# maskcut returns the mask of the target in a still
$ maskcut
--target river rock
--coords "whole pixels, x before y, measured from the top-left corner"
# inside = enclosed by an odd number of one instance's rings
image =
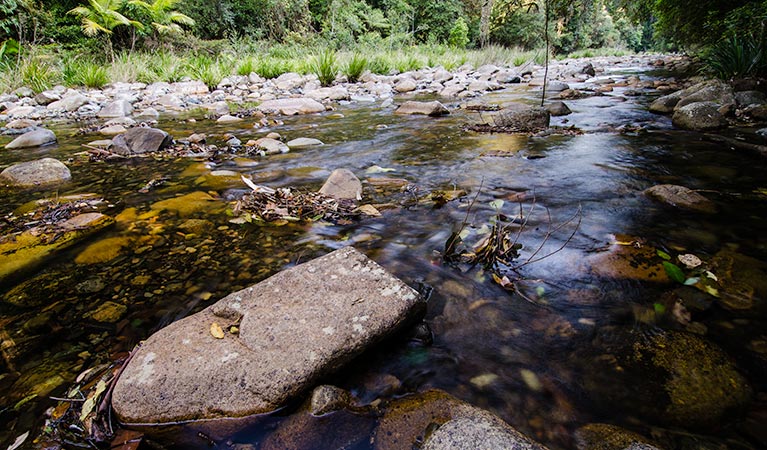
[[[123,117],[131,115],[133,111],[133,106],[129,101],[121,99],[109,103],[105,106],[98,112],[97,116],[101,118],[112,118]]]
[[[331,385],[322,385],[315,388],[312,392],[309,404],[309,411],[314,415],[318,416],[343,409],[351,405],[352,401],[352,396],[348,391]]]
[[[225,208],[224,203],[215,199],[209,194],[205,192],[195,191],[181,196],[159,201],[150,205],[150,209],[158,211],[167,211],[172,212],[183,218],[189,217],[199,213],[213,214]]]
[[[60,95],[52,91],[45,91],[38,94],[33,98],[38,105],[45,106],[53,102],[61,99]]]
[[[99,128],[99,133],[105,136],[114,136],[119,135],[127,131],[126,127],[120,124],[112,125],[106,126],[100,129]],[[111,145],[111,140],[110,143]]]
[[[649,107],[649,111],[660,114],[668,114],[673,112],[675,107],[679,101],[682,97],[682,91],[676,91],[676,92],[660,97],[653,101]]]
[[[28,119],[16,119],[9,122],[5,125],[5,128],[11,130],[20,130],[33,131],[38,125],[39,127],[39,122],[34,120]]]
[[[71,179],[71,174],[67,166],[61,162],[52,158],[43,158],[43,159],[15,164],[4,169],[0,174],[0,181],[13,186],[27,187],[53,184],[63,182]]]
[[[335,169],[320,189],[319,192],[332,197],[338,200],[350,200],[357,201],[362,199],[362,185],[359,179],[349,169]]]
[[[268,137],[264,137],[266,138],[261,138],[255,141],[255,147],[256,147],[262,150],[267,154],[273,154],[288,153],[290,150],[289,146],[282,142],[276,139]]]
[[[743,91],[735,93],[735,98],[738,105],[742,107],[747,106],[754,104],[763,104],[767,102],[767,98],[763,92],[757,91]]]
[[[531,440],[499,419],[497,420],[488,417],[484,414],[479,413],[474,416],[450,420],[441,426],[428,437],[422,449],[427,450],[494,450],[498,449],[515,450],[543,450],[545,447]]]
[[[136,127],[130,129],[123,134],[116,136],[113,140],[109,150],[117,154],[127,156],[160,151],[172,143],[172,137],[166,132],[159,129],[147,127]]]
[[[640,445],[642,450],[658,450],[658,447],[650,440],[638,434],[614,425],[601,423],[590,423],[578,429],[575,434],[577,450],[640,450],[635,445]]]
[[[702,102],[710,102],[715,103],[717,108],[730,105],[734,105],[736,101],[732,87],[723,81],[716,79],[702,82],[695,85],[682,91],[680,100],[675,106],[675,112],[681,108],[691,104]]]
[[[609,278],[661,283],[667,283],[671,282],[663,266],[663,260],[658,256],[656,248],[641,242],[641,240],[633,236],[618,234],[611,235],[609,244],[604,251],[597,252],[587,256],[583,261],[587,270],[597,276]]]
[[[87,213],[75,216],[67,220],[52,226],[38,227],[25,231],[20,234],[0,237],[0,284],[12,277],[18,281],[18,272],[29,270],[39,265],[56,252],[70,247],[84,238],[112,224],[114,220],[100,213]]]
[[[746,405],[751,398],[752,390],[731,359],[723,350],[700,336],[686,332],[656,329],[649,332],[641,328],[606,327],[599,332],[595,345],[602,351],[591,357],[583,357],[583,382],[590,397],[598,407],[611,411],[621,410],[656,423],[681,426],[688,428],[703,428],[721,423],[722,418]]]
[[[159,113],[156,109],[152,108],[146,108],[134,116],[135,120],[140,121],[156,121],[159,117]]]
[[[718,129],[726,126],[727,122],[723,115],[719,112],[719,107],[716,103],[710,102],[698,102],[688,104],[675,110],[672,118],[672,122],[676,127],[688,130],[697,131],[705,131]]]
[[[5,146],[6,149],[15,149],[35,147],[53,144],[57,142],[57,139],[53,131],[42,128],[38,128],[19,136]]]
[[[285,99],[268,100],[263,102],[258,106],[258,110],[266,114],[275,114],[292,115],[316,113],[325,111],[325,107],[320,103],[310,98],[287,98]]]
[[[61,111],[72,112],[77,110],[84,105],[88,103],[88,98],[77,92],[72,93],[72,94],[65,96],[60,100],[48,104],[46,108],[50,111]]]
[[[308,138],[298,138],[287,142],[287,146],[291,149],[300,149],[324,145],[324,143],[318,139]]]
[[[498,112],[494,117],[494,126],[509,128],[521,132],[533,132],[543,130],[549,127],[550,119],[550,112],[544,108],[518,104],[514,104]]]
[[[324,87],[312,90],[306,93],[306,96],[310,98],[318,101],[327,100],[333,100],[337,101],[342,100],[347,100],[350,98],[349,93],[347,89],[341,86],[335,86],[331,87]]]
[[[546,449],[512,428],[501,419],[487,411],[475,407],[459,400],[442,391],[432,390],[398,399],[387,406],[373,437],[374,449],[379,450],[395,450],[412,448],[419,442],[425,442],[422,448],[437,449],[483,449],[498,448],[540,450]],[[426,438],[428,429],[435,425],[441,426],[432,435]],[[484,446],[480,443],[484,439],[498,446]]]
[[[211,92],[208,87],[204,82],[195,80],[193,81],[188,81],[172,83],[171,87],[175,93],[183,95],[190,95],[207,94]]]
[[[394,86],[394,90],[399,93],[404,93],[411,92],[416,90],[417,86],[416,82],[410,78],[404,78]]]
[[[426,102],[412,101],[407,101],[398,107],[394,112],[394,114],[405,115],[425,115],[435,117],[450,114],[450,111],[441,103],[437,101]]]
[[[128,423],[162,423],[222,417],[239,417],[275,410],[309,386],[319,377],[340,367],[376,342],[394,333],[415,313],[424,306],[423,299],[416,292],[355,249],[346,247],[314,260],[283,271],[253,286],[231,294],[205,310],[172,324],[150,337],[137,351],[114,387],[112,405],[119,419]],[[230,327],[238,324],[239,332],[233,335]],[[214,332],[217,323],[225,333]]]
[[[690,189],[683,186],[666,184],[662,185],[657,185],[647,189],[643,192],[649,197],[672,206],[699,212],[710,213],[716,212],[716,208],[715,204],[700,194]]]
[[[227,114],[225,114],[218,118],[216,122],[220,124],[229,124],[241,122],[245,119]]]
[[[554,80],[556,81],[551,81],[547,82],[546,86],[546,90],[550,92],[558,92],[570,89],[570,86],[566,83],[559,81]]]
[[[568,106],[563,102],[557,101],[548,105],[546,108],[552,116],[563,116],[571,114],[572,112]]]

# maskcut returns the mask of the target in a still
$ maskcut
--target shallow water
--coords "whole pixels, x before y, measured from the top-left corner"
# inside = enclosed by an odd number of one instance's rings
[[[293,264],[351,243],[409,284],[432,292],[425,320],[434,332],[433,345],[398,340],[376,349],[326,381],[351,390],[363,402],[386,400],[429,388],[442,389],[463,400],[495,412],[517,428],[554,449],[574,448],[573,431],[588,422],[611,422],[658,438],[669,448],[761,448],[767,445],[754,418],[764,417],[767,364],[764,299],[755,295],[753,308],[734,312],[714,304],[693,315],[693,321],[705,325],[705,337],[725,350],[752,386],[754,402],[708,426],[671,423],[633,408],[633,402],[610,402],[612,391],[643,376],[642,372],[614,378],[595,363],[606,352],[602,343],[684,326],[665,316],[648,322],[644,313],[675,286],[599,276],[584,263],[615,240],[614,234],[628,235],[673,253],[693,253],[706,260],[724,249],[767,261],[767,197],[754,192],[764,186],[765,161],[703,141],[698,134],[673,130],[669,119],[645,111],[652,96],[622,97],[623,87],[605,96],[568,101],[574,114],[551,120],[556,125],[581,127],[584,135],[535,137],[471,133],[462,128],[480,119],[480,113],[455,110],[446,118],[400,117],[376,106],[348,105],[320,115],[286,118],[272,129],[287,138],[313,137],[327,145],[260,159],[255,167],[239,167],[226,157],[216,162],[146,158],[120,162],[72,162],[72,182],[51,191],[0,191],[0,213],[5,215],[29,200],[73,193],[96,193],[109,201],[105,211],[113,217],[131,207],[141,216],[154,202],[201,189],[231,198],[246,190],[241,184],[211,188],[200,182],[201,164],[251,175],[265,185],[317,189],[334,168],[349,168],[361,178],[387,176],[408,179],[413,189],[376,191],[368,183],[364,195],[374,203],[393,203],[401,206],[355,224],[237,225],[223,212],[195,214],[213,223],[204,234],[191,233],[178,227],[189,218],[166,213],[144,219],[133,217],[97,237],[126,237],[130,243],[113,261],[79,265],[75,259],[95,238],[66,251],[35,272],[24,274],[3,287],[2,295],[27,295],[25,307],[0,303],[4,360],[0,382],[0,442],[10,442],[24,431],[41,429],[45,409],[55,404],[47,395],[61,395],[81,370],[113,359],[158,329]],[[488,224],[496,212],[490,201],[504,199],[501,212],[508,216],[523,215],[528,219],[520,235],[522,263],[544,242],[537,256],[552,255],[509,273],[525,297],[503,290],[482,269],[444,264],[439,255],[449,237],[464,221],[473,232]],[[689,213],[658,205],[640,192],[662,182],[701,190],[719,207],[716,215]],[[60,145],[46,149],[4,151],[0,156],[3,165],[45,156],[68,160],[94,137],[78,135],[72,125],[57,127]],[[223,127],[202,118],[192,124],[181,117],[157,125],[179,138],[200,131],[216,139],[231,131],[244,141],[266,135],[249,122]],[[280,414],[225,440],[259,445],[284,421]],[[346,413],[319,419],[311,427],[350,427],[365,436],[375,420]],[[534,102],[538,91],[519,86],[482,97],[486,103]],[[107,299],[127,306],[127,312],[115,323],[95,322],[89,315]],[[431,191],[462,189],[469,195],[438,208],[416,201]],[[317,440],[310,448],[370,448],[369,440],[355,436],[340,442]],[[580,210],[581,221],[571,238],[573,223],[545,239],[548,226],[566,222]],[[138,190],[158,175],[170,177],[165,184],[146,194]],[[635,73],[650,77],[635,67],[610,71],[614,80]],[[618,133],[614,129],[627,124],[645,129],[636,133]],[[393,169],[390,173],[365,175],[372,165]],[[381,387],[389,375],[400,381],[394,388]],[[195,446],[206,449],[211,443],[200,437]],[[176,437],[158,440],[171,447]]]

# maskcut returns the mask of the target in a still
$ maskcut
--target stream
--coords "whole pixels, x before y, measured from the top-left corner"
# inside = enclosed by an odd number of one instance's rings
[[[82,371],[119,358],[157,330],[288,267],[351,244],[410,285],[430,294],[425,319],[433,334],[433,343],[403,339],[383,344],[324,381],[351,391],[362,404],[435,388],[497,414],[514,427],[552,449],[575,449],[575,430],[588,423],[608,422],[652,437],[667,448],[754,449],[767,447],[767,309],[761,288],[767,273],[767,228],[766,161],[704,140],[700,134],[673,129],[670,118],[649,113],[646,106],[660,94],[650,89],[640,96],[623,96],[627,88],[617,87],[606,95],[566,101],[574,114],[552,118],[552,125],[579,128],[583,133],[536,136],[472,133],[463,127],[486,118],[486,114],[459,108],[462,103],[536,103],[541,91],[517,84],[473,100],[443,101],[452,114],[441,118],[398,116],[374,103],[351,103],[322,114],[286,117],[269,129],[253,129],[255,119],[224,126],[193,112],[175,117],[163,115],[158,126],[178,139],[201,132],[220,145],[226,132],[246,142],[276,131],[286,139],[317,138],[325,145],[251,160],[224,158],[214,161],[163,157],[89,163],[73,156],[95,137],[78,133],[78,125],[52,125],[60,141],[55,147],[0,151],[0,166],[47,156],[71,162],[72,181],[50,190],[0,190],[0,213],[4,216],[33,199],[93,192],[106,200],[105,213],[118,218],[117,225],[59,254],[37,270],[0,287],[0,337],[3,353],[0,369],[0,441],[5,447],[26,430],[41,431],[47,411]],[[335,168],[351,169],[364,183],[364,203],[391,204],[380,216],[347,223],[238,224],[224,209],[175,213],[151,209],[153,203],[201,190],[231,201],[249,190],[234,177],[215,179],[210,170],[228,170],[250,175],[257,184],[316,191]],[[650,389],[663,376],[643,365],[626,366],[616,354],[632,352],[632,341],[652,342],[665,333],[693,334],[718,347],[749,385],[748,402],[722,412],[699,411],[718,401],[706,391],[730,389],[726,386],[688,385],[674,395],[703,406],[686,410],[658,407],[670,399]],[[673,255],[691,253],[706,261],[732,254],[760,284],[750,291],[748,307],[732,308],[695,288],[611,273],[602,255],[618,241],[632,241]],[[521,266],[507,274],[516,291],[504,289],[482,268],[444,262],[441,255],[453,231],[479,236],[499,213],[518,220]],[[295,432],[294,448],[374,448],[369,438],[375,419],[344,412]],[[290,419],[290,407],[219,443],[197,438],[187,430],[155,438],[166,448],[280,448],[267,442]],[[683,211],[651,200],[641,192],[655,184],[675,184],[698,190],[717,205],[716,214]],[[93,242],[107,239],[117,247],[116,257],[87,261],[79,255]],[[603,76],[619,81],[633,74],[649,81],[660,74],[629,64],[610,68]],[[430,192],[457,190],[467,194],[438,207],[418,200]],[[107,301],[124,306],[110,320],[94,320],[94,312]],[[408,180],[408,188],[374,185],[368,181],[381,176]],[[671,293],[682,299],[690,316],[687,321],[672,314]],[[167,181],[148,192],[139,192],[152,178],[167,177]],[[344,436],[334,440],[322,434],[331,426]],[[698,358],[682,349],[672,358]],[[320,434],[301,437],[308,429]],[[0,146],[11,139],[0,135]]]

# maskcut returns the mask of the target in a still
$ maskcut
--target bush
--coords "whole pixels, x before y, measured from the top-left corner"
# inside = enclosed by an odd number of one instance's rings
[[[59,76],[58,72],[52,64],[46,60],[41,58],[32,57],[23,59],[22,60],[19,67],[19,78],[22,85],[28,87],[37,93],[50,89]]]
[[[318,78],[322,86],[328,86],[332,84],[335,79],[337,71],[336,59],[336,55],[334,51],[328,49],[314,57],[311,66],[312,71]]]
[[[357,82],[360,77],[369,64],[366,58],[357,53],[354,53],[345,66],[344,70],[344,74],[347,78],[349,82],[353,83]]]
[[[260,76],[267,79],[272,79],[293,70],[292,64],[288,61],[275,58],[268,57],[259,60],[254,68],[254,72]]]
[[[452,29],[450,31],[448,38],[448,45],[461,49],[466,48],[469,42],[469,38],[468,35],[469,29],[463,17],[459,17]]]
[[[243,61],[238,64],[236,71],[237,75],[243,76],[247,76],[251,73],[256,71],[257,63],[255,59],[251,57],[246,57]]]
[[[704,54],[703,58],[705,69],[720,78],[725,79],[763,75],[767,74],[767,37],[751,35],[744,38],[734,36],[723,39],[708,49]]]
[[[373,58],[368,64],[368,68],[372,73],[376,74],[385,75],[389,74],[393,67],[391,60],[385,56],[380,55]]]

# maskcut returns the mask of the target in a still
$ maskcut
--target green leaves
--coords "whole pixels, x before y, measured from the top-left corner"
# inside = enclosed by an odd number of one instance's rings
[[[668,261],[664,261],[663,266],[669,278],[676,282],[684,284],[686,279],[684,272],[676,265]]]

